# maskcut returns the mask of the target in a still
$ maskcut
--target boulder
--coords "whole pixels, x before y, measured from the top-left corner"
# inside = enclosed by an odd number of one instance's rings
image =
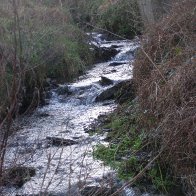
[[[113,81],[106,77],[102,76],[101,75],[101,80],[98,82],[103,86],[112,85],[113,83]]]
[[[36,172],[35,168],[31,167],[20,166],[16,166],[12,168],[6,170],[4,175],[3,176],[3,183],[5,186],[9,185],[14,186],[19,188],[23,186],[23,184],[30,180],[31,177],[35,176]]]
[[[107,48],[101,48],[101,53],[102,57],[105,61],[110,60],[112,60],[110,59],[119,53],[118,50],[117,50],[114,48],[113,47],[109,48],[105,47]]]
[[[48,144],[50,145],[59,147],[60,146],[68,146],[77,144],[79,143],[73,140],[67,139],[66,139],[55,137],[46,137],[47,141],[48,139]]]
[[[96,62],[100,62],[107,61],[111,60],[111,58],[118,54],[118,50],[116,48],[110,47],[112,48],[106,47],[96,47],[94,51],[95,51],[95,54]]]
[[[96,97],[95,101],[98,102],[104,101],[112,99],[114,99],[115,95],[117,89],[116,86],[114,86],[104,91]]]
[[[122,87],[124,85],[128,82],[127,81],[123,81],[119,83],[112,87],[107,89],[98,95],[95,100],[97,102],[105,101],[107,100],[114,99],[117,95],[118,92]]]
[[[95,100],[96,102],[107,101],[105,100],[115,99],[117,103],[121,104],[128,100],[132,100],[136,97],[135,93],[136,95],[134,84],[132,80],[128,81],[123,81],[110,88],[107,89],[98,95]]]

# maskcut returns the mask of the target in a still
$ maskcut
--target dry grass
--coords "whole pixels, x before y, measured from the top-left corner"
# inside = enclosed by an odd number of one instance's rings
[[[164,147],[164,151],[161,157],[161,161],[170,164],[174,172],[175,177],[181,178],[184,183],[186,191],[191,195],[196,192],[196,119],[196,56],[195,52],[196,30],[195,26],[196,22],[196,17],[195,13],[196,7],[196,2],[193,0],[186,0],[182,2],[174,3],[170,14],[157,24],[149,28],[145,34],[142,41],[142,48],[138,55],[135,65],[134,72],[134,79],[137,86],[137,91],[141,108],[143,113],[141,120],[142,125],[146,127],[149,134],[159,146],[154,149],[157,151]]]
[[[52,85],[47,80],[48,78],[52,80],[54,79],[59,82],[71,80],[83,71],[88,64],[90,64],[91,59],[90,55],[90,51],[86,42],[86,37],[82,31],[74,24],[68,9],[62,4],[58,0],[52,1],[42,0],[44,1],[18,0],[9,1],[5,0],[1,0],[0,3],[0,181],[1,181],[8,138],[12,135],[11,127],[13,120],[18,115],[25,112],[32,112],[39,104],[44,91],[48,91]]]
[[[85,41],[85,35],[74,25],[68,9],[57,1],[54,5],[47,1],[10,1],[2,0],[0,3],[0,63],[1,67],[0,72],[0,122],[5,115],[4,110],[9,107],[9,95],[8,91],[11,91],[11,87],[13,79],[13,70],[14,64],[20,65],[20,70],[22,77],[22,84],[20,92],[21,97],[26,100],[18,104],[23,104],[25,110],[30,103],[33,96],[34,89],[37,88],[42,92],[43,88],[42,84],[47,77],[58,79],[60,81],[71,80],[81,72],[91,61],[90,52]]]

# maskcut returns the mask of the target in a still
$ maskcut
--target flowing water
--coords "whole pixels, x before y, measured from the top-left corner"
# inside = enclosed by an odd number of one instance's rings
[[[92,69],[88,71],[74,83],[61,85],[61,88],[67,88],[70,95],[59,95],[56,90],[52,90],[52,95],[48,105],[38,108],[31,117],[26,117],[19,121],[20,130],[14,135],[9,144],[6,161],[7,166],[15,164],[22,164],[36,168],[36,174],[31,180],[24,184],[22,188],[9,188],[5,190],[4,195],[20,195],[37,194],[44,191],[56,193],[56,195],[64,195],[70,187],[80,181],[91,184],[97,184],[104,175],[112,171],[100,161],[94,160],[92,154],[93,150],[93,146],[102,141],[103,137],[97,135],[91,136],[85,132],[98,117],[100,115],[107,114],[113,111],[117,106],[113,100],[101,102],[95,102],[95,98],[102,92],[116,84],[124,80],[132,79],[132,69],[133,55],[135,50],[139,45],[137,40],[130,41],[124,40],[107,41],[103,39],[101,34],[93,33],[92,38],[91,45],[98,45],[99,47],[108,48],[115,47],[118,52],[116,56],[109,61],[93,65]],[[47,136],[67,139],[71,139],[79,143],[71,146],[57,147],[48,145]],[[102,86],[99,81],[102,75],[112,80],[114,84],[107,86]],[[135,192],[126,190],[124,195],[134,195]],[[116,62],[120,64],[111,65],[112,62]]]

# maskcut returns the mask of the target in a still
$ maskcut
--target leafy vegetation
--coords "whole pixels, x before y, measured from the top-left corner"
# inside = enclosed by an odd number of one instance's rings
[[[1,78],[0,97],[1,120],[5,115],[6,109],[12,101],[7,99],[8,94],[11,94],[11,90],[13,78],[16,78],[17,82],[21,84],[17,97],[20,97],[20,102],[18,99],[18,105],[22,105],[26,108],[33,100],[39,100],[43,90],[45,81],[48,77],[59,81],[72,80],[74,77],[83,72],[86,66],[92,62],[92,56],[86,43],[86,36],[80,29],[90,29],[85,27],[90,25],[99,27],[124,36],[131,37],[137,34],[141,29],[141,24],[138,7],[135,0],[130,1],[126,0],[117,1],[97,0],[75,0],[73,1],[69,0],[61,1],[57,0],[51,1],[46,0],[40,1],[10,1],[2,0],[0,4],[0,32],[0,43],[1,55],[3,58],[2,64],[3,68],[0,74]],[[15,64],[18,68],[15,74],[13,73]],[[34,101],[31,105],[37,105],[38,101]],[[76,24],[75,23],[79,24],[79,28]]]
[[[174,187],[174,182],[171,181],[171,177],[168,175],[166,175],[166,171],[164,174],[160,167],[158,163],[157,163],[156,167],[151,169],[151,170],[148,171],[148,175],[150,179],[151,177],[152,182],[156,188],[158,190],[168,192],[166,191],[169,191],[167,190],[172,188],[173,185]]]
[[[137,55],[133,73],[133,80],[136,86],[138,101],[137,105],[138,113],[134,113],[133,110],[129,110],[129,105],[116,111],[115,117],[107,127],[113,130],[107,135],[110,143],[108,146],[98,146],[95,152],[96,157],[102,160],[116,169],[120,177],[124,179],[129,179],[134,177],[138,180],[140,176],[153,184],[158,190],[167,191],[176,184],[179,178],[184,189],[183,191],[188,195],[195,195],[195,188],[196,182],[195,173],[195,135],[195,94],[196,90],[195,49],[194,45],[195,41],[195,9],[196,5],[193,0],[187,0],[182,2],[176,1],[173,2],[170,13],[160,21],[155,24],[148,26],[141,42],[141,48]],[[141,152],[149,153],[150,159],[146,156],[145,160],[152,160],[152,162],[141,161]],[[131,115],[136,115],[135,118],[130,118]]]
[[[93,154],[95,158],[102,160],[105,164],[111,167],[116,170],[119,178],[125,180],[130,180],[134,178],[139,172],[143,170],[150,160],[153,149],[152,146],[147,143],[148,135],[140,127],[138,123],[140,118],[140,114],[136,101],[130,102],[129,101],[123,105],[118,107],[117,111],[109,116],[110,122],[100,126],[104,128],[111,129],[106,139],[109,143],[108,145],[100,144],[95,146]],[[156,190],[167,192],[169,191],[171,187],[175,184],[168,173],[167,169],[163,164],[161,167],[158,161],[157,163],[151,166],[143,177],[139,181],[134,183],[140,186],[144,184],[153,184]],[[98,133],[102,133],[100,131],[100,127]]]
[[[123,36],[131,38],[141,32],[142,28],[142,24],[140,15],[138,5],[136,0],[121,0],[117,1],[99,0],[84,0],[82,1],[78,0],[68,2],[69,7],[71,8],[74,19],[79,25],[88,29],[97,28],[105,29],[107,31]]]
[[[66,8],[57,1],[55,3],[51,3],[51,1],[19,1],[13,1],[12,3],[8,1],[1,1],[0,18],[1,22],[0,28],[1,32],[0,37],[0,44],[2,60],[2,69],[0,73],[1,78],[0,95],[0,100],[2,119],[4,115],[2,109],[8,107],[9,103],[5,101],[10,93],[11,89],[13,78],[16,77],[16,80],[20,81],[21,85],[19,94],[23,97],[33,97],[34,89],[37,88],[41,93],[43,90],[43,83],[48,77],[57,79],[59,81],[64,81],[73,80],[73,78],[82,72],[91,61],[91,55],[88,47],[86,43],[86,38],[84,33],[75,25],[69,12]],[[17,66],[17,72],[14,76],[14,66]],[[32,99],[27,101],[29,105]],[[28,94],[24,95],[26,91]],[[18,77],[20,74],[20,79]]]

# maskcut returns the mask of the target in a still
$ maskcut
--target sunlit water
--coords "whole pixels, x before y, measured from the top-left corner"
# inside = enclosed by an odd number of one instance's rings
[[[104,76],[114,81],[115,84],[121,81],[130,79],[132,76],[133,51],[138,47],[137,41],[130,41],[124,40],[108,42],[102,39],[100,34],[93,34],[93,40],[90,44],[97,44],[101,47],[110,47],[115,45],[119,53],[114,57],[111,61],[97,64],[77,81],[71,84],[65,84],[71,93],[69,96],[59,95],[53,90],[49,105],[44,106],[37,109],[32,116],[23,118],[19,123],[20,129],[16,135],[11,139],[6,158],[6,165],[8,166],[22,163],[26,166],[31,166],[36,168],[36,175],[20,189],[10,188],[5,190],[4,195],[29,194],[37,194],[41,191],[60,193],[66,193],[70,187],[79,181],[94,184],[105,174],[110,172],[110,168],[104,166],[102,161],[94,160],[92,154],[93,148],[97,143],[102,142],[103,137],[99,136],[89,136],[85,131],[98,117],[101,114],[106,114],[111,112],[116,108],[116,104],[112,100],[105,103],[97,103],[94,101],[97,95],[113,85],[103,87],[99,83],[100,77]],[[78,144],[66,147],[58,147],[48,146],[46,136],[51,136],[68,139],[78,140]],[[115,61],[123,63],[117,66],[111,66],[110,63]],[[127,195],[135,195],[132,190],[126,190]]]

